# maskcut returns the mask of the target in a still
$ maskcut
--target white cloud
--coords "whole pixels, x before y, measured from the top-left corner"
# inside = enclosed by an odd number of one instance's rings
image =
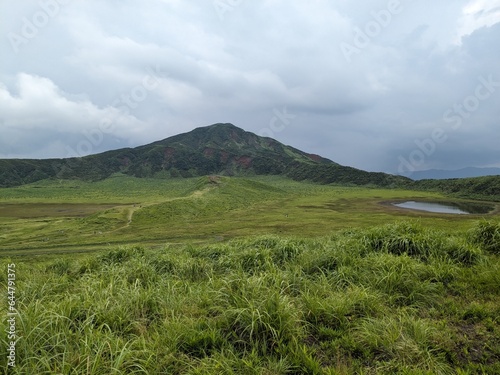
[[[37,155],[34,149],[41,155],[47,150],[58,150],[60,157],[68,155],[61,155],[61,150],[65,150],[61,145],[64,140],[72,140],[77,143],[88,134],[99,131],[104,135],[113,132],[114,136],[126,138],[132,133],[133,129],[144,125],[140,120],[113,107],[100,108],[88,100],[72,100],[69,95],[58,88],[50,79],[19,72],[16,78],[16,90],[10,90],[4,85],[0,86],[0,131],[10,135],[0,140],[0,150],[11,150],[13,143],[17,148],[20,156],[27,153],[26,149],[30,149],[30,154]],[[44,140],[43,144],[38,145],[26,144],[22,141],[23,136],[33,142]],[[89,152],[101,149],[100,139]],[[51,134],[51,139],[46,139],[47,134]],[[4,151],[2,157],[8,156]],[[53,158],[58,155],[50,153]]]
[[[458,36],[459,40],[464,36],[472,34],[474,31],[484,27],[488,27],[500,22],[500,0],[472,0],[462,10],[463,15],[459,21]]]
[[[17,93],[13,94],[4,86],[0,88],[0,111],[4,125],[13,126],[19,129],[36,129],[40,127],[67,132],[78,132],[85,128],[90,128],[104,118],[119,118],[123,127],[137,125],[137,120],[130,116],[124,116],[114,107],[100,108],[87,100],[73,101],[49,79],[20,72],[17,77]]]

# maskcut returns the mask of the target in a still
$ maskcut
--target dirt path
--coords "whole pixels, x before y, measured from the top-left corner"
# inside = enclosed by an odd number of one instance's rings
[[[124,207],[127,211],[126,221],[124,225],[112,230],[106,233],[111,233],[127,228],[131,225],[133,218],[134,213],[140,209],[155,205],[172,201],[182,199],[200,198],[207,192],[211,189],[208,187],[202,190],[198,190],[194,192],[188,196],[184,197],[177,197],[165,200],[165,201],[158,202],[147,204],[143,204],[139,205],[135,204],[132,206]]]

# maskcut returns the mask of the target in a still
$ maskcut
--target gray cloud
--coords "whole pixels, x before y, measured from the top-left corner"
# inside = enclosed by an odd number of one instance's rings
[[[199,2],[156,0],[141,4],[133,1],[97,1],[45,0],[0,5],[5,21],[0,26],[0,48],[4,51],[0,71],[0,157],[59,157],[143,144],[216,122],[231,122],[248,130],[273,136],[284,143],[322,155],[340,163],[364,169],[397,172],[402,158],[406,160],[420,152],[425,155],[414,169],[500,165],[497,149],[500,88],[496,86],[487,99],[480,99],[476,109],[472,97],[482,77],[500,83],[500,23],[499,0],[459,0],[439,5],[429,0],[418,2],[406,0],[345,2],[320,0],[309,3],[283,0]],[[446,120],[445,113],[464,102],[471,109],[456,129]],[[447,140],[422,151],[418,144],[429,144],[436,129],[442,129]],[[283,122],[276,123],[276,113],[285,110],[291,116]],[[351,45],[356,51],[346,58],[345,45]]]

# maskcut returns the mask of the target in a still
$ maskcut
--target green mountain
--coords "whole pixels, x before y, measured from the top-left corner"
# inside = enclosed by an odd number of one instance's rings
[[[261,137],[253,133],[245,131],[231,124],[215,124],[210,126],[197,128],[187,133],[181,134],[140,147],[115,150],[79,158],[32,160],[8,159],[0,160],[0,187],[6,187],[20,185],[50,178],[65,179],[100,180],[118,172],[138,177],[191,177],[215,174],[231,176],[272,175],[282,175],[297,180],[310,180],[320,183],[341,183],[345,184],[386,186],[407,184],[410,179],[381,173],[372,173],[340,165],[330,160],[317,155],[306,153],[267,137]]]

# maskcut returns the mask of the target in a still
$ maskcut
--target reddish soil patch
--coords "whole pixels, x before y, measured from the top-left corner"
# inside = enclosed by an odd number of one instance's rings
[[[322,160],[322,157],[316,154],[307,154],[308,157],[313,160],[318,162]]]
[[[245,168],[249,168],[250,167],[252,162],[252,158],[248,156],[242,156],[235,159],[236,164]]]

